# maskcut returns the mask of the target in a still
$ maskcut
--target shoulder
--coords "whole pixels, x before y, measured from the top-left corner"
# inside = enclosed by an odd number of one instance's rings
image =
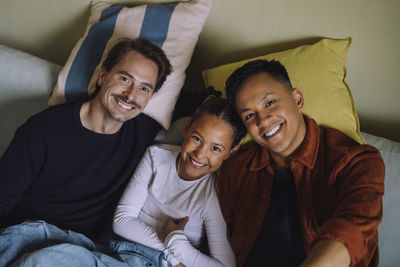
[[[69,113],[75,111],[75,112],[80,110],[81,105],[82,107],[82,102],[74,102],[70,103],[65,103],[52,106],[50,106],[42,111],[31,117],[50,117],[56,115],[60,115],[65,113]]]
[[[64,124],[71,120],[75,115],[80,113],[78,113],[80,106],[76,103],[70,103],[66,104],[61,104],[49,107],[40,112],[36,114],[31,116],[20,128],[34,130],[34,129],[38,130],[45,129],[49,127],[55,127],[58,125]]]
[[[370,145],[366,144],[360,144],[356,141],[339,130],[327,127],[320,126],[320,145],[328,151],[333,155],[338,155],[336,156],[341,157],[347,156],[349,157],[367,153],[370,154],[380,155],[379,151],[374,147]]]
[[[62,122],[64,119],[79,115],[80,107],[81,109],[82,102],[75,102],[71,103],[65,103],[53,106],[51,106],[36,114],[29,119],[35,122],[47,122],[51,121],[52,123],[57,122]]]
[[[384,162],[378,149],[368,144],[360,144],[345,134],[338,130],[325,127],[320,127],[320,145],[318,158],[325,161],[333,167],[344,170],[350,168],[354,168],[354,166],[364,166],[365,169],[371,169],[371,165],[377,173],[384,172]]]
[[[324,126],[318,125],[316,121],[305,115],[305,119],[307,127],[306,135],[302,144],[295,156],[296,160],[302,162],[312,168],[316,164],[325,166],[323,168],[333,169],[342,168],[352,161],[360,161],[366,155],[372,158],[379,160],[380,154],[376,148],[366,144],[360,144],[344,133],[336,129]]]
[[[150,153],[159,154],[163,154],[168,155],[175,154],[179,153],[180,149],[180,146],[173,145],[167,144],[156,144],[149,146],[149,148],[148,149]]]
[[[218,174],[218,179],[217,179],[219,187],[227,186],[228,184],[237,188],[240,188],[251,175],[255,174],[261,169],[265,167],[269,162],[269,157],[267,152],[259,145],[253,141],[250,141],[240,148],[238,152],[226,160],[224,161]]]
[[[161,125],[156,121],[150,117],[142,113],[137,116],[125,122],[121,130],[124,134],[125,138],[130,138],[134,137],[136,145],[136,148],[140,148],[144,152],[147,147],[153,143],[156,136],[161,129]]]
[[[180,147],[175,145],[163,144],[155,144],[157,145],[152,145],[147,148],[147,152],[146,152],[151,159],[152,157],[152,161],[153,161],[160,164],[165,163],[171,161],[171,159],[175,160],[180,150]]]

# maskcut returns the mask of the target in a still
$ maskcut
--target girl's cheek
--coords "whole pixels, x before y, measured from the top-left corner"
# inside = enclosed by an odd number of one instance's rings
[[[221,165],[223,161],[223,157],[217,157],[219,158],[215,160],[216,165],[215,163],[216,167],[218,167],[218,169]]]

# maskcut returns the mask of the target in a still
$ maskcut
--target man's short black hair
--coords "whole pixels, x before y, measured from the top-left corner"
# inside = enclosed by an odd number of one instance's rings
[[[266,60],[255,60],[247,63],[237,69],[230,75],[225,84],[225,88],[226,94],[230,102],[234,103],[236,94],[238,90],[246,79],[253,75],[263,72],[269,74],[272,78],[281,83],[290,90],[294,89],[293,88],[291,83],[286,69],[279,61],[273,60],[270,61]]]

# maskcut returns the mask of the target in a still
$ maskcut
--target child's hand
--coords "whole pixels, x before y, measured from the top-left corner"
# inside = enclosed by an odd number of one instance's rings
[[[165,237],[171,232],[177,230],[184,230],[184,229],[186,225],[189,220],[189,217],[187,216],[184,217],[179,219],[174,219],[176,218],[169,217],[164,224],[161,229],[161,231],[159,234],[160,239],[164,242]]]

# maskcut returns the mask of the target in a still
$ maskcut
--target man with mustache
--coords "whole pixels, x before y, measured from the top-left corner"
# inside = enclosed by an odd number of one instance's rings
[[[161,128],[160,124],[142,112],[153,94],[158,91],[171,71],[171,66],[163,51],[158,47],[144,39],[125,39],[120,41],[110,50],[97,79],[97,88],[94,96],[88,99],[51,107],[29,118],[17,131],[12,141],[0,160],[0,228],[27,220],[44,220],[63,229],[74,230],[94,239],[103,233],[111,230],[111,224],[114,210],[121,194],[132,173],[145,151]]]
[[[314,120],[301,112],[305,100],[299,88],[293,88],[286,70],[278,61],[255,60],[248,63],[236,70],[226,81],[226,93],[254,141],[225,162],[221,170],[219,182],[219,194],[221,208],[228,225],[231,245],[236,255],[239,266],[322,266],[378,266],[378,233],[377,229],[382,217],[382,200],[384,188],[384,163],[377,149],[369,145],[361,145],[336,129],[318,126]]]

